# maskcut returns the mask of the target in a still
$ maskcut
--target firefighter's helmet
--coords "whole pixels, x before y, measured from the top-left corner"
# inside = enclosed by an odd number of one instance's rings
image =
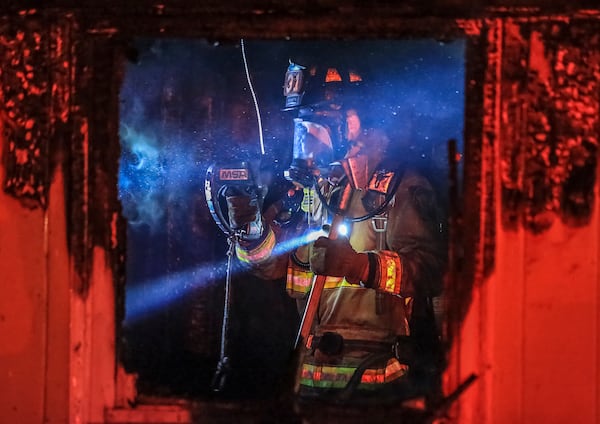
[[[351,98],[356,96],[356,94],[364,84],[363,76],[357,69],[345,66],[312,65],[306,66],[290,62],[284,78],[283,93],[285,100],[283,111],[308,109],[339,109]]]
[[[318,174],[323,175],[334,160],[345,156],[349,143],[360,129],[360,123],[356,110],[369,105],[365,97],[366,89],[364,76],[355,68],[339,62],[325,61],[321,60],[316,64],[306,66],[290,61],[285,74],[283,93],[285,100],[284,111],[294,111],[294,120],[293,159],[288,173],[293,181],[300,182],[303,186],[310,182],[310,178],[304,178],[305,175],[312,175],[317,168]]]

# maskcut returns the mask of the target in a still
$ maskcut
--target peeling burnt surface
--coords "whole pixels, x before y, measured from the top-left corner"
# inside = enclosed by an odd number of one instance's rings
[[[113,59],[119,52],[110,38],[90,40],[79,38],[75,22],[70,14],[49,17],[33,13],[23,15],[11,20],[5,18],[0,24],[0,51],[3,65],[0,72],[0,93],[3,102],[2,115],[3,135],[6,139],[3,161],[6,171],[3,190],[21,200],[26,207],[47,207],[49,184],[56,167],[62,165],[65,177],[65,194],[67,202],[67,227],[69,248],[78,277],[74,289],[82,296],[87,295],[91,263],[91,252],[94,246],[100,246],[109,254],[108,262],[112,265],[116,281],[123,281],[124,243],[116,243],[123,238],[123,223],[116,191],[119,150],[117,126],[118,113],[119,65]]]
[[[499,203],[495,193],[497,156],[496,151],[497,146],[501,144],[499,120],[501,115],[498,100],[503,94],[499,80],[500,70],[504,67],[503,56],[503,47],[501,42],[503,31],[503,22],[500,18],[487,20],[485,38],[481,40],[483,51],[482,66],[476,67],[480,69],[480,74],[473,77],[473,81],[480,81],[482,89],[479,93],[481,103],[473,105],[473,113],[479,117],[479,127],[481,131],[481,139],[469,144],[472,148],[470,155],[476,158],[467,169],[474,173],[470,176],[465,175],[465,181],[478,186],[475,191],[465,191],[465,207],[474,214],[471,222],[477,222],[479,226],[476,232],[466,231],[471,238],[465,241],[465,249],[473,249],[467,256],[471,262],[468,266],[469,270],[465,275],[465,282],[475,284],[482,284],[493,270],[495,265],[496,221],[496,209]],[[513,127],[506,125],[509,129]],[[473,202],[472,206],[468,205]]]
[[[45,206],[47,202],[47,191],[48,145],[53,117],[50,113],[51,94],[49,77],[53,67],[46,29],[42,21],[29,19],[11,20],[4,19],[0,23],[0,56],[2,63],[0,74],[0,100],[3,104],[1,115],[3,134],[6,140],[3,157],[6,174],[3,186],[5,191],[23,200],[24,204],[30,207]]]
[[[580,226],[588,223],[592,215],[597,158],[599,93],[597,80],[600,73],[599,52],[600,42],[598,22],[584,22],[556,20],[548,22],[517,22],[507,25],[504,41],[503,73],[501,82],[506,119],[502,142],[502,171],[503,223],[505,227],[514,229],[521,225],[535,233],[544,232],[558,218],[568,225]]]
[[[450,341],[457,332],[470,305],[474,285],[481,282],[494,268],[495,210],[500,200],[503,206],[501,218],[505,228],[515,229],[521,226],[535,233],[546,230],[557,216],[569,225],[583,225],[591,219],[597,163],[599,48],[598,14],[590,10],[588,19],[556,15],[551,18],[510,19],[512,15],[534,15],[532,8],[517,12],[496,2],[423,1],[419,2],[378,2],[377,8],[362,6],[364,2],[345,2],[342,7],[331,1],[317,1],[312,8],[292,2],[227,3],[178,1],[168,4],[149,2],[65,1],[17,1],[6,2],[0,8],[13,14],[0,20],[0,92],[4,106],[0,115],[6,147],[3,157],[6,174],[3,189],[30,207],[46,207],[49,181],[60,157],[65,174],[69,250],[78,276],[76,291],[82,297],[88,295],[93,247],[101,247],[107,254],[117,292],[117,340],[124,311],[126,230],[117,191],[118,162],[120,153],[118,134],[118,95],[124,57],[136,53],[127,47],[132,36],[204,38],[226,42],[241,38],[371,38],[434,37],[441,39],[468,35],[465,128],[464,198],[458,199],[452,229],[453,262],[448,287]],[[501,167],[501,200],[493,197],[495,166]],[[497,7],[484,22],[467,18],[482,12],[481,5]],[[565,2],[559,10],[593,5],[586,2]],[[429,15],[432,6],[445,5],[436,16]],[[494,162],[496,146],[501,146],[499,164]],[[446,17],[460,15],[459,21]]]
[[[221,1],[215,0],[198,2],[191,0],[171,0],[164,2],[153,0],[139,0],[127,2],[116,0],[90,0],[84,1],[62,0],[37,1],[33,0],[8,0],[0,6],[0,10],[15,11],[34,8],[39,9],[47,9],[56,8],[66,10],[82,10],[89,14],[104,18],[129,18],[136,17],[144,19],[160,17],[175,18],[204,15],[204,19],[213,17],[218,23],[240,24],[243,19],[255,24],[265,17],[315,18],[321,16],[339,17],[364,20],[371,16],[457,16],[466,17],[483,10],[487,2],[472,0],[407,0],[400,2],[389,0],[380,0],[374,3],[367,3],[357,0],[319,0],[308,2],[300,2],[291,0],[277,1],[272,0],[246,1]]]
[[[71,118],[71,139],[67,149],[68,159],[64,164],[68,177],[66,191],[68,197],[68,233],[69,247],[79,279],[74,288],[78,294],[85,297],[89,289],[90,274],[92,262],[92,250],[97,246],[104,250],[113,273],[117,296],[116,303],[118,323],[124,314],[124,299],[123,290],[125,278],[124,268],[126,243],[125,234],[125,223],[117,193],[117,184],[120,149],[118,134],[118,96],[122,75],[122,51],[113,39],[102,37],[81,38],[74,40],[74,56],[72,64],[75,70],[74,89]]]

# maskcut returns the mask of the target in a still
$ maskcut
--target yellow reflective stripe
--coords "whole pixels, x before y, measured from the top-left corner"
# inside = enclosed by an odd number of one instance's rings
[[[314,274],[312,271],[302,270],[292,266],[293,265],[288,265],[288,269],[286,281],[286,288],[288,292],[299,293],[305,294],[309,292],[314,278]],[[325,283],[324,289],[333,289],[341,287],[358,287],[350,283],[343,277],[327,277]]]
[[[259,263],[270,257],[271,254],[276,242],[275,235],[272,229],[268,226],[268,231],[266,236],[264,240],[256,247],[252,249],[247,250],[238,244],[236,246],[236,254],[240,261],[247,263]]]
[[[341,388],[345,387],[347,383],[355,372],[356,368],[352,367],[341,367],[305,364],[304,364],[302,368],[300,383],[305,386],[325,388]]]
[[[323,286],[327,289],[331,289],[341,287],[353,287],[351,286],[358,287],[355,285],[353,285],[347,281],[344,277],[327,277],[325,282],[325,286]]]
[[[312,284],[314,274],[308,270],[302,270],[288,265],[288,269],[286,283],[286,288],[288,292],[302,293],[305,294],[309,291]]]
[[[400,294],[402,271],[402,265],[399,257],[395,252],[389,251],[379,251],[377,254],[379,258],[380,269],[379,270],[380,279],[378,287],[389,293],[396,294]]]
[[[306,386],[324,388],[344,388],[357,369],[356,367],[348,367],[323,365],[303,364],[301,374],[300,384]],[[387,363],[385,368],[371,369],[366,369],[361,378],[360,386],[366,387],[378,384],[388,383],[401,377],[408,372],[408,365],[399,363],[397,359],[391,358]]]

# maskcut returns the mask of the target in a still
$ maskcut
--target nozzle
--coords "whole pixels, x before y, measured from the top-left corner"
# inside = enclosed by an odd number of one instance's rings
[[[227,376],[229,372],[229,358],[225,356],[219,362],[211,383],[211,387],[214,392],[219,392],[223,390],[225,386]]]

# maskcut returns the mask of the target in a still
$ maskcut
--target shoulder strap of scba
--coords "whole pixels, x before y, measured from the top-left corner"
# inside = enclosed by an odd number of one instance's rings
[[[353,222],[359,222],[367,220],[384,212],[393,198],[400,183],[401,177],[400,167],[388,167],[382,164],[376,171],[372,173],[366,187],[366,193],[363,199],[363,204],[367,212],[363,216],[352,217],[346,216],[347,220]],[[324,196],[320,189],[316,191],[321,201],[332,214],[340,214],[340,210],[327,199]],[[367,204],[373,201],[373,205]],[[380,199],[383,195],[383,200]]]

